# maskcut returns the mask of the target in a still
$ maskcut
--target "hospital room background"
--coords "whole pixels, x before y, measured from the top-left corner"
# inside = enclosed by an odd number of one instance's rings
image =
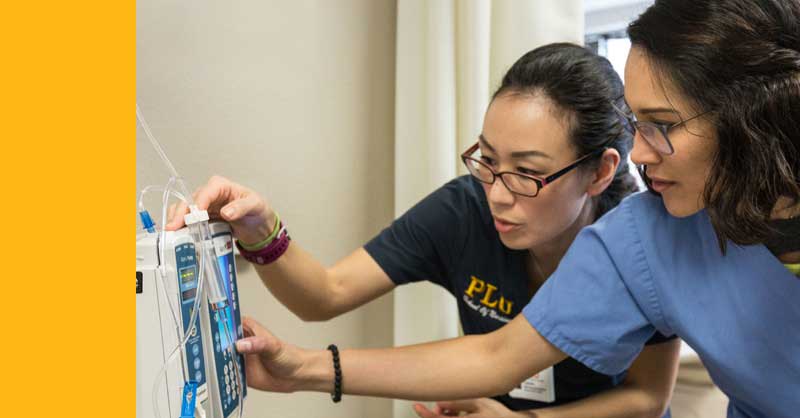
[[[352,252],[425,195],[455,176],[466,173],[456,157],[476,139],[491,92],[510,65],[523,53],[548,42],[565,41],[583,44],[608,57],[621,73],[629,46],[624,31],[626,24],[653,2],[630,0],[272,0],[225,2],[205,0],[137,0],[137,101],[152,131],[191,190],[216,173],[248,185],[269,199],[291,227],[293,239],[327,265]],[[302,346],[323,348],[333,340],[341,347],[383,347],[458,336],[458,318],[453,297],[428,282],[402,287],[358,310],[324,323],[304,323],[275,300],[245,260],[237,260],[241,309],[285,339]],[[415,418],[410,402],[348,396],[341,404],[333,404],[328,395],[312,393],[286,395],[248,391],[244,417]],[[674,418],[723,417],[727,400],[712,384],[696,355],[685,347],[671,410]],[[164,184],[170,175],[137,124],[137,193],[149,184]]]

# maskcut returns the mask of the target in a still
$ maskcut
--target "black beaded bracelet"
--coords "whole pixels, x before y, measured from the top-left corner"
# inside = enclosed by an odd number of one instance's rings
[[[331,351],[333,356],[334,374],[335,372],[334,381],[334,390],[331,394],[332,399],[335,404],[341,401],[342,393],[342,373],[340,365],[339,354],[337,346],[332,344],[326,348]]]

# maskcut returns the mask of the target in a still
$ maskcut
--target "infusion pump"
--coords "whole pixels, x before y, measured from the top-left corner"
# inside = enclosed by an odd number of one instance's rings
[[[226,418],[236,415],[241,401],[246,395],[244,358],[228,348],[243,334],[231,229],[226,223],[212,223],[210,227],[218,264],[225,279],[228,307],[215,310],[203,296],[199,303],[200,313],[192,329],[188,329],[196,299],[206,294],[198,295],[199,253],[187,228],[166,232],[163,244],[164,260],[160,260],[162,251],[159,245],[162,235],[158,233],[144,233],[137,236],[136,263],[137,288],[136,297],[136,418],[154,418],[154,392],[161,418],[175,418],[187,416],[187,397],[195,407],[190,416]],[[160,373],[172,351],[188,333],[184,348],[168,365],[165,373]],[[190,395],[186,390],[187,381],[193,389]],[[163,280],[158,270],[163,263]],[[233,334],[231,341],[227,329]]]

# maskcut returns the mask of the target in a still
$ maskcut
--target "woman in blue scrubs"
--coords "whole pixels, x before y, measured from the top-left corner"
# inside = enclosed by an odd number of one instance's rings
[[[520,316],[491,334],[387,350],[343,350],[340,354],[341,388],[345,393],[418,399],[464,398],[505,392],[533,373],[569,356],[601,373],[614,374],[628,366],[654,332],[682,337],[699,355],[714,381],[729,398],[728,417],[791,418],[800,415],[800,279],[797,274],[800,255],[800,3],[795,0],[659,0],[628,27],[633,46],[626,68],[626,99],[637,118],[623,117],[636,132],[632,158],[645,169],[651,191],[635,195],[579,234],[561,263]],[[246,323],[250,337],[236,343],[239,350],[247,354],[248,384],[256,388],[281,391],[310,390],[334,392],[334,367],[328,350],[305,350],[282,342],[251,320]]]
[[[401,285],[426,280],[441,286],[456,298],[464,334],[483,334],[494,331],[515,318],[559,262],[579,230],[601,216],[637,188],[626,162],[633,138],[613,106],[624,107],[622,81],[607,60],[580,46],[562,43],[543,46],[524,55],[508,70],[488,109],[481,132],[461,158],[471,174],[456,178],[430,194],[362,247],[327,269],[283,235],[287,251],[270,261],[254,259],[255,268],[274,295],[298,316],[307,320],[326,320],[354,309]],[[629,416],[645,418],[666,409],[675,379],[680,341],[659,334],[654,336],[631,367],[614,374],[599,373],[570,357],[494,399],[483,398],[461,402],[460,407],[511,417],[529,411],[567,417],[576,414],[615,418],[624,410]],[[251,245],[278,231],[274,213],[264,199],[244,187],[217,177],[196,193],[195,202],[230,221],[243,254],[259,252]],[[424,417],[440,412],[417,405],[416,412]]]

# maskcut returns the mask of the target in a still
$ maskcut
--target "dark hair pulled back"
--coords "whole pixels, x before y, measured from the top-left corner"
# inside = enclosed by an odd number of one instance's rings
[[[510,94],[535,95],[542,94],[564,112],[569,124],[569,138],[578,156],[585,155],[604,147],[614,148],[620,153],[621,160],[612,183],[596,200],[595,215],[599,217],[618,204],[625,197],[638,189],[635,179],[630,173],[627,161],[632,142],[632,135],[623,128],[621,120],[611,105],[612,100],[618,107],[628,110],[623,99],[623,83],[608,60],[580,46],[568,43],[553,43],[532,50],[517,60],[504,76],[501,85],[493,95],[493,99],[501,95]]]

